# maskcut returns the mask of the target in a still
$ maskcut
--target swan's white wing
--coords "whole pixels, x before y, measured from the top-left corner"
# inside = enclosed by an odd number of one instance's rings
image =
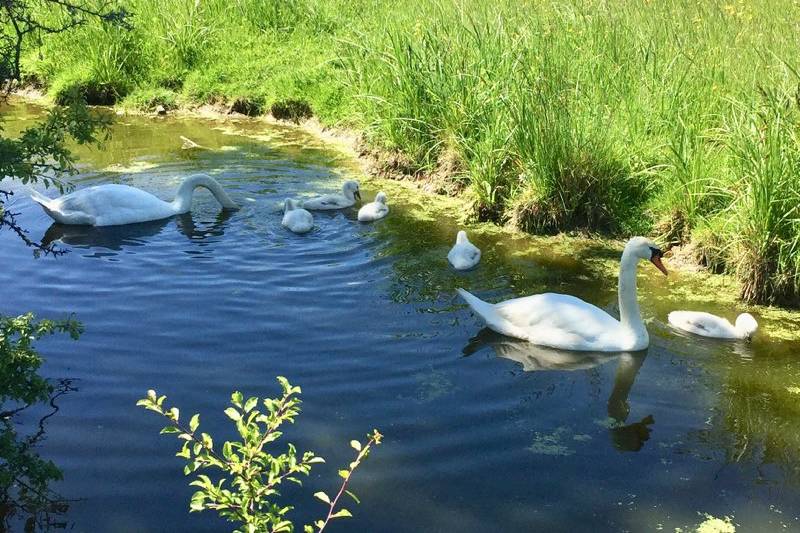
[[[312,230],[314,225],[313,216],[306,209],[295,209],[285,214],[282,221],[282,225],[295,233],[306,233]]]
[[[345,208],[353,205],[355,201],[351,202],[341,194],[329,194],[318,197],[309,199],[303,202],[303,207],[307,209],[318,210],[325,210]]]
[[[574,296],[551,293],[546,293],[510,300],[497,304],[495,308],[499,317],[513,325],[515,330],[524,331],[526,340],[547,346],[559,348],[584,350],[589,349],[596,349],[600,350],[613,349],[613,338],[622,336],[621,327],[619,322],[603,310]]]
[[[455,269],[462,270],[471,268],[478,264],[481,257],[481,253],[479,249],[470,243],[455,244],[448,254],[448,259]]]
[[[367,204],[366,204],[359,209],[357,217],[359,221],[373,221],[378,220],[386,216],[389,210],[385,204],[378,202],[372,202]]]
[[[78,190],[52,201],[50,207],[56,209],[65,217],[85,216],[94,218],[94,225],[103,226],[133,223],[160,219],[168,217],[174,214],[170,204],[159,199],[151,194],[136,188],[125,185],[113,184],[107,184]]]
[[[684,311],[675,311],[668,314],[668,321],[671,325],[688,332],[703,336],[722,338],[732,338],[736,337],[735,327],[730,322],[725,319],[709,313],[704,312]]]

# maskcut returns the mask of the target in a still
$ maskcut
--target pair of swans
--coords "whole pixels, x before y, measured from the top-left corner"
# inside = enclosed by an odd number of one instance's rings
[[[649,347],[649,335],[642,320],[636,293],[636,273],[639,260],[651,261],[666,276],[667,271],[662,262],[663,252],[651,241],[642,237],[634,237],[625,245],[620,264],[618,295],[620,319],[616,319],[603,310],[576,297],[562,294],[548,293],[513,299],[495,304],[488,303],[459,288],[458,292],[471,308],[493,331],[538,345],[565,350],[611,352],[638,351]],[[707,336],[726,338],[748,338],[757,326],[751,315],[742,315],[735,326],[722,319],[706,313],[682,311],[670,314],[670,321],[675,327]]]
[[[296,205],[295,209],[300,208],[313,211],[345,209],[354,206],[357,200],[362,201],[358,182],[354,180],[349,180],[343,184],[341,193],[328,194],[313,198],[304,200]],[[362,222],[372,222],[383,218],[388,215],[389,209],[387,203],[387,194],[381,191],[376,195],[375,200],[362,206],[359,210],[357,216],[358,220]]]

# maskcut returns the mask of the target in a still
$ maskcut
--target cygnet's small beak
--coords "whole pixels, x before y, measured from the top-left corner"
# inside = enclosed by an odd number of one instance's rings
[[[356,189],[356,190],[354,193],[355,198],[359,201],[362,201],[361,194],[360,195],[360,190]]]

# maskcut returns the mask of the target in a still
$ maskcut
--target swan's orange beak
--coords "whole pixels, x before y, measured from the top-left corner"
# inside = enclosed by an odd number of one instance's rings
[[[667,270],[663,264],[660,255],[655,255],[655,254],[651,257],[650,261],[665,275],[669,275]]]

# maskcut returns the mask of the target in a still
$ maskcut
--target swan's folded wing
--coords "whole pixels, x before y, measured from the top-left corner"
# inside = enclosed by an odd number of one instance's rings
[[[347,203],[345,198],[339,195],[329,194],[304,201],[304,207],[308,209],[316,209],[337,208]]]
[[[566,335],[590,341],[620,327],[619,322],[603,310],[576,297],[561,294],[545,293],[506,301],[496,305],[496,310],[499,315],[519,328],[527,329],[532,332],[558,332],[562,336]]]

